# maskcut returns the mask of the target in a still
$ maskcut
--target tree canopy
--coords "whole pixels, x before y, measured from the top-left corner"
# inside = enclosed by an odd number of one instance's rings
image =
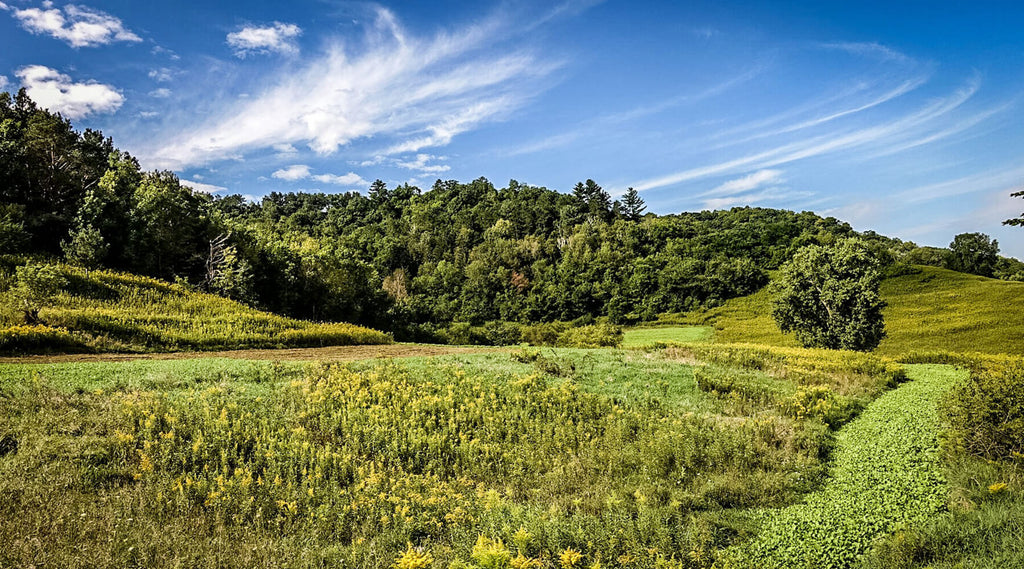
[[[882,308],[886,305],[879,295],[880,277],[880,261],[867,244],[857,239],[843,239],[830,246],[810,245],[798,251],[791,260],[782,266],[773,285],[773,317],[783,332],[793,332],[804,347],[867,351],[875,348],[885,336]]]
[[[947,268],[958,271],[989,277],[993,277],[999,261],[999,249],[997,241],[982,233],[963,233],[955,236],[949,247],[950,252],[947,258]]]

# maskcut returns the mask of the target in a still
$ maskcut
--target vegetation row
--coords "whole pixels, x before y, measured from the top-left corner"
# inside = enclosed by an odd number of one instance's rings
[[[156,351],[286,347],[391,343],[391,337],[378,331],[346,323],[311,323],[255,310],[221,297],[191,290],[185,285],[167,283],[150,278],[99,270],[90,271],[68,265],[29,265],[17,267],[6,293],[0,293],[0,305],[4,306],[7,326],[0,326],[0,353],[25,353],[91,351]],[[26,319],[32,320],[33,324],[19,324]]]

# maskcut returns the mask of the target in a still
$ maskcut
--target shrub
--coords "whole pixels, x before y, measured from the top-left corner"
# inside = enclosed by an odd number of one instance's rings
[[[47,303],[58,293],[65,283],[64,277],[54,266],[41,264],[28,264],[17,267],[15,282],[8,296],[9,300],[22,315],[25,324],[32,325],[40,323],[39,312],[43,304]]]
[[[15,326],[0,330],[0,353],[21,353],[51,351],[80,351],[88,349],[85,344],[66,329],[62,328],[55,328],[42,325],[23,326]]]
[[[944,417],[948,423],[947,450],[966,453],[991,460],[1014,458],[1024,458],[1024,360],[1018,360],[1005,366],[994,366],[978,371],[973,371],[968,378],[957,383],[949,392],[943,402],[942,408]]]
[[[523,326],[521,330],[522,336],[522,340],[534,346],[556,346],[559,336],[567,330],[569,325],[563,322],[552,322],[550,323],[540,323],[532,325]]]
[[[516,322],[500,321],[491,321],[484,324],[483,334],[486,338],[488,343],[492,345],[512,345],[520,343],[522,336],[520,327]]]
[[[617,347],[622,343],[623,335],[621,328],[610,324],[592,324],[569,329],[558,337],[557,345],[561,347],[593,348],[606,347]]]

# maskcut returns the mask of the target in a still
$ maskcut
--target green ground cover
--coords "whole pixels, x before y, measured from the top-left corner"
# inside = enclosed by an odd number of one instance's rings
[[[1003,356],[935,354],[920,354],[917,359],[948,360],[970,370],[970,374],[958,380],[947,393],[940,406],[944,421],[943,444],[946,460],[946,476],[952,489],[949,512],[894,534],[880,543],[864,566],[870,568],[957,568],[988,569],[1024,567],[1024,439],[1024,358]]]
[[[825,487],[807,496],[802,503],[780,510],[764,510],[757,538],[735,549],[736,565],[763,568],[783,568],[804,567],[841,568],[851,567],[869,552],[874,540],[891,532],[923,523],[946,508],[948,492],[939,451],[939,401],[950,385],[965,373],[946,366],[919,365],[910,367],[910,382],[882,396],[854,421],[838,432],[834,460]]]

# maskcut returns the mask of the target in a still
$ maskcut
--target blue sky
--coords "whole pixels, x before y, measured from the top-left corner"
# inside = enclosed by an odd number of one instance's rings
[[[662,213],[751,205],[813,211],[920,244],[946,246],[957,232],[982,231],[998,239],[1004,253],[1024,259],[1024,230],[999,225],[1024,210],[1024,201],[1008,195],[1024,186],[1024,4],[1016,2],[648,2],[584,1],[523,3],[443,2],[154,2],[85,0],[81,5],[31,0],[0,0],[0,87],[13,91],[24,85],[40,104],[71,117],[79,128],[99,128],[151,168],[171,169],[198,190],[258,197],[271,191],[363,191],[375,178],[429,188],[437,178],[467,181],[483,175],[500,187],[511,178],[567,192],[579,180],[593,178],[615,195],[636,186],[652,211]]]

